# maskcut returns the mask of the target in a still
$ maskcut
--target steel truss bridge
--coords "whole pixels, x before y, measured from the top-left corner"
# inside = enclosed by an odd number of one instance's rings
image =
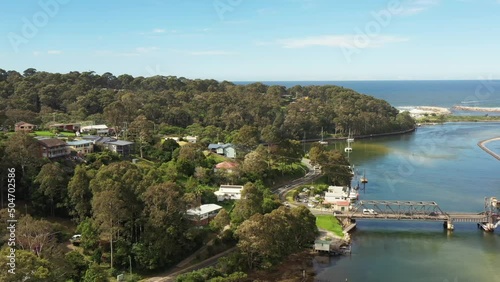
[[[480,213],[448,213],[443,211],[435,201],[395,201],[373,200],[360,200],[353,206],[351,210],[343,214],[337,214],[336,217],[342,221],[345,226],[352,224],[357,219],[401,220],[438,221],[443,221],[446,228],[449,230],[454,230],[453,222],[466,222],[477,223],[480,227],[486,231],[493,231],[496,227],[500,225],[500,217],[498,211],[500,211],[500,204],[494,196],[490,198],[485,198],[485,211]]]

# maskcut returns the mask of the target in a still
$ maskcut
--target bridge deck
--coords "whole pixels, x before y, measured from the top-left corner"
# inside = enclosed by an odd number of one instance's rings
[[[436,215],[420,214],[407,214],[389,213],[367,214],[360,212],[354,212],[356,213],[344,214],[339,214],[335,216],[340,219],[345,219],[349,218],[354,219],[368,219],[391,220],[408,220],[431,221],[445,221],[450,220],[454,222],[475,222],[479,223],[488,221],[487,217],[481,214],[467,213],[462,213],[440,214]]]

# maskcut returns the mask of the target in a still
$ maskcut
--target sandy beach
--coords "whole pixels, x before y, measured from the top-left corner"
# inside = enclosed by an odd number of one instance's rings
[[[451,111],[447,108],[443,107],[427,106],[410,106],[406,107],[399,107],[398,109],[401,111],[407,111],[414,117],[419,117],[427,114],[428,115],[434,114],[437,115],[450,115]]]

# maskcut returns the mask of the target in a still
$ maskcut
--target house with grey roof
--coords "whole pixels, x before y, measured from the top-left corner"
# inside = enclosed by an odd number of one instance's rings
[[[229,143],[225,144],[221,143],[216,143],[218,144],[209,144],[208,149],[211,151],[220,155],[222,155],[228,158],[235,158],[236,156],[236,152],[235,147],[233,144]]]
[[[73,151],[75,154],[80,156],[89,153],[93,153],[94,151],[94,144],[92,141],[86,140],[76,140],[74,141],[69,141],[68,140],[67,145],[72,153]]]
[[[105,143],[104,144],[107,149],[123,156],[127,156],[134,153],[134,142],[127,141],[123,140],[116,140],[114,141],[109,141]]]
[[[205,204],[196,208],[190,209],[186,212],[188,219],[194,222],[195,225],[207,225],[218,213],[222,208],[223,207],[215,204]]]

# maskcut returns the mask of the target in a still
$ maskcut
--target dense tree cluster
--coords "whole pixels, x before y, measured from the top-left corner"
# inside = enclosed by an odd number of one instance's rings
[[[179,78],[174,76],[134,77],[125,74],[117,77],[110,73],[99,75],[93,72],[71,72],[66,74],[41,72],[29,68],[22,74],[15,71],[7,71],[0,69],[0,125],[10,126],[21,120],[43,125],[54,119],[60,122],[91,120],[98,122],[105,122],[114,127],[117,133],[127,125],[135,128],[133,134],[143,143],[147,141],[148,132],[154,130],[153,124],[164,124],[184,128],[194,125],[198,126],[192,130],[204,137],[222,140],[239,130],[238,134],[233,138],[244,146],[251,146],[261,141],[271,142],[275,134],[290,139],[301,139],[305,133],[309,137],[318,137],[322,127],[325,132],[345,134],[350,130],[354,135],[370,134],[408,129],[413,126],[413,120],[407,116],[399,117],[397,110],[384,101],[338,86],[295,86],[288,89],[281,86],[269,86],[259,83],[239,85],[224,81]],[[205,132],[200,132],[200,128],[212,127]]]

